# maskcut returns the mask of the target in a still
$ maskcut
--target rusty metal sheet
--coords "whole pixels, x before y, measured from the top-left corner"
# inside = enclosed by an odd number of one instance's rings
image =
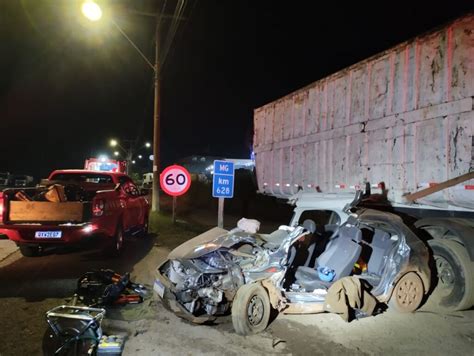
[[[367,181],[377,187],[383,182],[391,201],[404,204],[404,195],[463,174],[474,168],[474,15],[470,14],[455,21],[440,29],[401,44],[380,54],[352,66],[255,110],[255,123],[254,147],[256,158],[258,187],[261,192],[287,198],[299,190],[347,193],[359,188]],[[434,206],[474,209],[474,179],[424,198],[422,203]]]

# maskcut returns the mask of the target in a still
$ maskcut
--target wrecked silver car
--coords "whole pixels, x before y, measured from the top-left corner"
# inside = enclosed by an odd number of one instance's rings
[[[327,298],[335,284],[350,278],[379,303],[387,303],[389,307],[401,312],[411,312],[417,309],[430,288],[429,254],[425,246],[397,216],[389,213],[366,209],[355,212],[343,225],[317,233],[314,221],[307,220],[299,227],[282,226],[271,234],[250,233],[238,228],[228,231],[216,227],[184,243],[170,253],[167,260],[157,268],[154,290],[173,311],[180,316],[197,323],[211,321],[221,315],[232,314],[233,326],[237,333],[245,335],[262,331],[267,327],[273,310],[278,312],[299,314],[332,311]]]

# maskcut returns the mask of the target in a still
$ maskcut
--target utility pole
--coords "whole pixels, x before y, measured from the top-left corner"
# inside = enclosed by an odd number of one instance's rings
[[[153,171],[152,194],[152,212],[159,212],[159,191],[160,169],[160,91],[159,74],[160,70],[159,63],[159,44],[160,40],[159,35],[159,16],[156,16],[155,27],[155,52],[154,75],[154,125],[153,130],[154,134],[153,139]]]

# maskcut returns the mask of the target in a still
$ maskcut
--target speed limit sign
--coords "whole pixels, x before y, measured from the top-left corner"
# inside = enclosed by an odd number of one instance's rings
[[[160,184],[163,191],[169,195],[174,196],[179,196],[187,192],[190,187],[191,183],[191,178],[189,173],[184,167],[177,165],[173,165],[168,167],[161,173],[160,178]]]

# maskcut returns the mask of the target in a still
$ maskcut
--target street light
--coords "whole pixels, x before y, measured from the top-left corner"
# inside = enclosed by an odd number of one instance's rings
[[[149,148],[151,147],[151,144],[148,142],[146,142],[145,145],[148,149]]]
[[[117,140],[113,139],[111,139],[110,142],[110,146],[112,147],[116,147],[118,144]]]
[[[155,19],[155,60],[153,65],[138,47],[127,35],[119,25],[111,18],[110,19],[113,24],[145,61],[153,71],[154,85],[154,95],[153,136],[153,171],[152,194],[152,212],[159,211],[159,201],[160,159],[160,97],[159,74],[160,70],[159,63],[159,37],[159,18],[157,14],[151,14]],[[98,21],[102,16],[102,11],[98,4],[91,0],[85,0],[82,5],[82,12],[86,18],[92,21]],[[150,14],[146,14],[144,15],[149,16]]]
[[[142,155],[138,155],[138,158],[141,159],[142,159]]]
[[[91,0],[88,0],[84,1],[81,7],[81,10],[84,16],[91,21],[95,22],[96,21],[100,20],[102,16],[102,11],[99,5],[98,4]]]
[[[120,154],[118,151],[114,151],[114,155],[117,156],[121,155]]]

